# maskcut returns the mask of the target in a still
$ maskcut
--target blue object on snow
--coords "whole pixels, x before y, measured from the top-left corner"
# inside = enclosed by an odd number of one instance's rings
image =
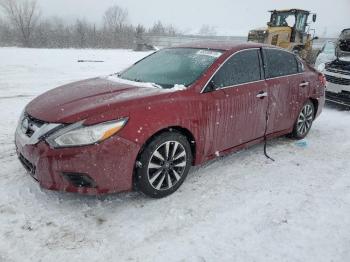
[[[302,141],[297,141],[295,144],[298,146],[303,148],[307,147],[308,144],[306,140],[300,140]]]

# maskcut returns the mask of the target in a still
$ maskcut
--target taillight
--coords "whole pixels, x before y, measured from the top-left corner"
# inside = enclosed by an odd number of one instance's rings
[[[322,86],[326,86],[326,78],[324,74],[320,73],[319,74],[318,79]]]

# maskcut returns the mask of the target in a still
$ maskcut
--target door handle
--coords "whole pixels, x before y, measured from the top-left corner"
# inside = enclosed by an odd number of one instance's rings
[[[259,92],[256,96],[258,98],[263,99],[263,98],[268,96],[268,93],[263,91]]]
[[[309,86],[310,83],[308,82],[303,82],[299,84],[299,87],[305,87]]]

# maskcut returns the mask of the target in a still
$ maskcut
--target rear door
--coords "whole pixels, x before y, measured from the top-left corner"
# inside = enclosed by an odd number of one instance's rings
[[[214,100],[213,109],[215,120],[214,134],[213,141],[215,145],[214,151],[223,151],[263,136],[266,124],[267,96],[267,89],[262,72],[262,60],[260,56],[260,49],[246,49],[248,50],[239,51],[226,61],[210,82],[207,91],[211,90]]]
[[[314,80],[318,80],[318,75],[313,72],[309,71],[305,72],[304,64],[303,63],[300,58],[295,57],[297,62],[298,68],[298,74],[291,76],[290,85],[292,85],[294,90],[297,90],[297,100],[298,104],[296,108],[297,113],[296,111],[295,119],[303,106],[306,100],[310,95],[310,89],[312,85],[313,84],[318,82]]]
[[[271,48],[264,48],[263,52],[264,56],[266,82],[268,87],[269,101],[269,117],[267,134],[285,130],[291,128],[295,121],[295,117],[299,109],[299,83],[302,81],[298,71],[298,64],[295,55],[289,52],[283,50]]]

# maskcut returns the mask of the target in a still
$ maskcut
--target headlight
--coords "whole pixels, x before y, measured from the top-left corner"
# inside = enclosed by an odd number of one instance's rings
[[[124,118],[119,120],[107,122],[90,126],[84,126],[82,121],[75,124],[70,125],[62,129],[48,137],[46,141],[53,147],[69,147],[89,145],[98,143],[103,141],[109,138],[118,132],[124,127],[127,122],[128,118]]]
[[[325,69],[325,63],[320,63],[317,67],[318,71],[323,72]]]

